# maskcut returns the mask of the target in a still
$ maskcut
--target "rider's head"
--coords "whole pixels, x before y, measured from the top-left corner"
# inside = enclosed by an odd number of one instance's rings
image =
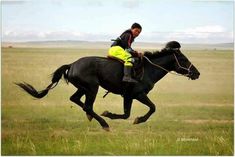
[[[132,35],[133,33],[134,39],[136,37],[141,33],[142,29],[141,25],[137,23],[133,23],[135,24],[132,24],[131,29]]]

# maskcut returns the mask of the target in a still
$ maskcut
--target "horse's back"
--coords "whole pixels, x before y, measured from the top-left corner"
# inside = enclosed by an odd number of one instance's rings
[[[70,78],[74,78],[80,76],[81,74],[86,75],[90,75],[94,73],[95,64],[93,63],[95,63],[93,58],[89,57],[85,57],[78,59],[78,60],[71,64],[71,66],[69,70],[68,75]]]
[[[118,61],[114,60],[103,57],[90,56],[92,57],[84,57],[79,59],[73,63],[72,63],[70,68],[68,72],[69,81],[73,83],[75,86],[75,83],[94,85],[100,85],[104,88],[108,90],[109,90],[110,85],[112,86],[111,88],[116,90],[119,91],[121,80],[123,76],[123,64]]]
[[[84,57],[79,59],[73,63],[71,64],[70,73],[71,75],[75,75],[76,76],[79,74],[83,74],[83,75],[103,72],[104,69],[106,71],[104,72],[115,71],[113,70],[118,71],[123,67],[122,63],[116,60],[107,58],[105,57],[92,56],[88,57]]]

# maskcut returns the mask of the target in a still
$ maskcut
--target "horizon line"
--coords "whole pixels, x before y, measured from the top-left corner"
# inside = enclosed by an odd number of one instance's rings
[[[69,40],[71,39],[65,40],[67,39],[62,40],[58,39],[60,40],[34,40],[18,41],[3,41],[2,39],[1,43],[27,43],[32,42],[36,43],[43,42],[85,42],[92,43],[99,42],[108,43],[113,41],[97,40],[98,41],[85,40]],[[178,41],[179,43],[186,44],[234,44],[234,41],[226,42],[180,42]],[[153,43],[164,44],[170,41],[138,41],[136,42],[135,43],[135,44],[142,43]],[[174,40],[176,41],[178,40],[176,40]]]

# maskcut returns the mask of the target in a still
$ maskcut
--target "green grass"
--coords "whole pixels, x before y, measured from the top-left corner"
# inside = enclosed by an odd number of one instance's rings
[[[135,118],[144,114],[149,110],[138,101],[134,101],[132,109],[131,116],[128,120],[112,120],[105,118],[111,127],[111,132],[105,132],[95,120],[91,122],[88,121],[84,112],[68,99],[77,89],[70,84],[68,85],[63,81],[44,98],[40,100],[36,100],[25,93],[13,84],[13,82],[25,81],[33,85],[38,89],[44,89],[50,82],[50,74],[54,72],[59,66],[72,62],[83,56],[93,55],[106,56],[106,50],[66,49],[40,48],[11,48],[13,49],[2,48],[2,118],[1,151],[2,155],[233,155],[234,153],[234,123],[233,119],[234,115],[233,96],[233,51],[189,51],[185,53],[201,73],[200,79],[195,81],[188,80],[187,78],[174,76],[169,74],[159,82],[149,94],[149,98],[156,103],[157,110],[146,123],[135,125],[132,124]],[[123,113],[122,99],[121,97],[110,93],[104,100],[102,97],[106,92],[100,87],[94,107],[95,111],[100,114],[105,110],[118,113]]]

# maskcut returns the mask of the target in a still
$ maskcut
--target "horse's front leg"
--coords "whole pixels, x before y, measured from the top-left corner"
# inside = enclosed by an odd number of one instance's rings
[[[128,97],[124,97],[124,114],[118,114],[112,113],[108,111],[104,111],[101,115],[107,117],[111,119],[125,119],[129,118],[132,104],[133,99]]]
[[[142,123],[146,121],[147,121],[148,118],[155,112],[156,108],[154,104],[147,96],[145,93],[142,93],[138,95],[136,99],[142,103],[148,106],[150,109],[145,115],[141,117],[137,117],[134,121],[134,124],[137,124]]]

